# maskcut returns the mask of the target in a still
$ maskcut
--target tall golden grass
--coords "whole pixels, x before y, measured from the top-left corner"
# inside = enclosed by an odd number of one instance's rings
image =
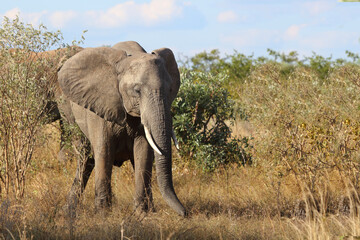
[[[114,201],[111,211],[106,215],[94,213],[94,180],[92,176],[81,200],[75,220],[69,219],[64,208],[66,204],[66,195],[72,183],[76,165],[75,161],[63,164],[57,161],[59,138],[56,123],[46,129],[47,142],[37,148],[32,167],[26,186],[26,192],[24,200],[0,199],[0,238],[7,239],[356,239],[360,237],[359,164],[359,125],[360,97],[354,73],[360,69],[348,66],[337,69],[323,82],[307,69],[298,68],[290,75],[283,78],[279,65],[267,64],[255,69],[244,84],[238,86],[239,100],[250,118],[246,122],[238,120],[233,133],[252,137],[254,165],[242,167],[233,165],[210,174],[194,168],[189,160],[180,159],[174,151],[174,185],[178,195],[190,213],[189,218],[181,218],[172,211],[163,200],[154,181],[154,200],[156,212],[142,215],[135,214],[133,205],[134,178],[130,163],[114,170],[112,182]]]

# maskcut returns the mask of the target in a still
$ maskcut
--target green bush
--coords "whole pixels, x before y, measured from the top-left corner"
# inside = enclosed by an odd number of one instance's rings
[[[228,54],[223,57],[217,48],[208,52],[201,52],[190,58],[186,58],[186,60],[182,62],[184,68],[192,71],[208,73],[215,75],[222,73],[228,75],[227,79],[223,82],[222,86],[226,88],[230,93],[232,97],[237,97],[239,92],[244,85],[246,85],[245,81],[249,81],[249,75],[259,67],[263,65],[277,65],[279,78],[283,79],[287,79],[291,78],[294,71],[299,67],[304,68],[315,75],[321,82],[325,82],[336,68],[343,66],[350,63],[355,64],[360,64],[359,55],[346,50],[347,59],[334,59],[331,57],[324,57],[313,52],[312,56],[300,58],[298,53],[295,50],[288,53],[279,52],[271,49],[267,49],[268,55],[267,57],[259,57],[255,58],[252,54],[247,56],[235,50],[233,54]]]
[[[60,31],[52,32],[48,31],[46,27],[41,25],[36,28],[30,24],[26,24],[20,21],[17,16],[13,21],[5,17],[0,27],[0,146],[0,197],[6,197],[13,193],[17,198],[23,197],[25,189],[25,180],[31,161],[35,146],[39,143],[41,127],[50,121],[49,116],[53,109],[50,105],[56,85],[56,72],[61,56],[54,51],[45,53],[47,51],[65,47],[62,35]]]
[[[234,101],[229,97],[229,93],[222,85],[227,77],[221,74],[214,76],[215,75],[198,72],[184,72],[182,75],[182,82],[178,96],[173,103],[172,108],[174,115],[174,128],[181,144],[180,154],[184,157],[188,156],[191,160],[195,160],[196,165],[200,167],[205,171],[212,171],[221,166],[225,166],[230,163],[236,163],[240,164],[251,163],[251,157],[247,150],[250,148],[247,137],[240,139],[231,137],[231,131],[228,125],[233,123],[234,119]]]

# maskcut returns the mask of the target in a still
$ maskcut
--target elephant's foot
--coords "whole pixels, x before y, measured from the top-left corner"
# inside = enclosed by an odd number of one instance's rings
[[[107,194],[101,195],[95,194],[95,209],[96,213],[106,213],[110,211],[111,210],[112,202],[111,194]]]
[[[147,198],[143,198],[136,200],[135,201],[135,212],[140,214],[143,213],[155,212],[154,204],[153,203],[152,198],[146,197]]]
[[[105,206],[95,206],[95,214],[102,217],[103,218],[104,218],[110,215],[110,214],[112,210],[111,204],[110,207],[108,204],[105,208]]]
[[[99,212],[103,210],[107,210],[111,208],[112,204],[110,201],[95,201],[95,209],[98,213],[99,210]]]
[[[142,219],[147,216],[148,216],[149,213],[153,213],[156,212],[154,207],[148,208],[144,208],[140,206],[136,207],[135,206],[134,215],[136,216],[140,219]]]

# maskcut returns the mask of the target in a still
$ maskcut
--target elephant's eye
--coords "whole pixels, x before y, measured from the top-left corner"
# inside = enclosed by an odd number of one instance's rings
[[[134,88],[134,92],[138,95],[140,95],[141,91],[140,86],[136,85]]]

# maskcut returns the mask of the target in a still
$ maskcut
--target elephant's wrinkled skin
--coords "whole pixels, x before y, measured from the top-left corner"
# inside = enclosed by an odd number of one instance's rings
[[[94,157],[88,157],[82,169],[79,163],[77,172],[72,189],[69,195],[70,206],[76,204],[85,186],[91,172],[95,167],[95,205],[97,209],[106,207],[111,205],[111,177],[113,164],[120,166],[125,160],[131,160],[135,170],[135,203],[137,208],[146,211],[152,208],[151,180],[153,160],[155,156],[156,169],[159,188],[164,199],[179,215],[186,216],[186,210],[177,198],[173,187],[171,149],[172,125],[170,106],[178,91],[180,83],[180,76],[174,56],[170,49],[164,48],[156,50],[149,54],[136,42],[121,42],[110,48],[90,48],[82,51],[66,61],[58,74],[59,83],[68,109],[64,111],[67,119],[77,123],[90,142]]]

